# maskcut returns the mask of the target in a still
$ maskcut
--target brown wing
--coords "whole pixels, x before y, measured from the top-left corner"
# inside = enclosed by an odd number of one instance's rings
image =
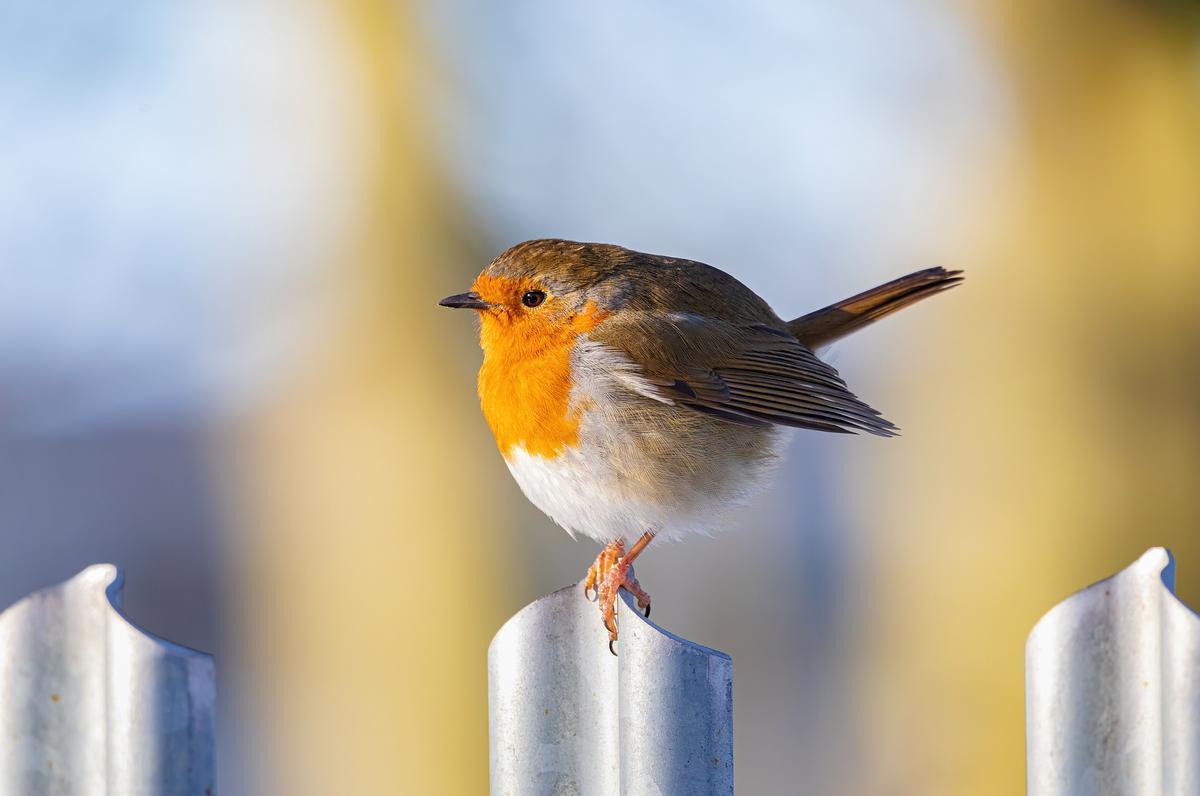
[[[626,318],[609,320],[591,335],[597,342],[620,350],[636,365],[637,373],[623,375],[641,394],[746,426],[781,425],[844,433],[866,432],[882,436],[894,436],[898,429],[848,389],[836,370],[820,360],[786,331],[767,324],[738,325],[687,314],[660,320],[643,313],[626,313]]]

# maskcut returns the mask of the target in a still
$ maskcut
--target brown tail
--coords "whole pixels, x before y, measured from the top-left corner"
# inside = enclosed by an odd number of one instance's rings
[[[814,349],[827,345],[894,312],[963,282],[962,271],[947,271],[939,266],[912,273],[789,322],[787,327],[807,348]]]

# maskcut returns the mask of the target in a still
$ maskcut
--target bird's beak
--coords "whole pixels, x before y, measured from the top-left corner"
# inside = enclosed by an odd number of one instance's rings
[[[477,292],[473,291],[465,293],[453,295],[443,299],[439,303],[440,306],[452,308],[466,308],[480,310],[489,309],[492,305],[488,302],[483,300]]]

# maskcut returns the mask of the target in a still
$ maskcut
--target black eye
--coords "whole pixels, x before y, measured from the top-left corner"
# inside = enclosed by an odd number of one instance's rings
[[[534,308],[542,304],[546,298],[545,292],[538,290],[525,292],[522,298],[522,304],[527,307]]]

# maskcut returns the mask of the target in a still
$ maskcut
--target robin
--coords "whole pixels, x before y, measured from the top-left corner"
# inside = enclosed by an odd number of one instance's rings
[[[893,437],[899,429],[850,391],[836,370],[813,352],[883,317],[962,282],[961,272],[934,268],[919,271],[785,323],[765,301],[729,274],[700,262],[642,253],[613,245],[537,239],[507,249],[476,278],[471,291],[443,299],[439,304],[478,312],[483,360],[477,383],[482,409],[508,468],[529,500],[573,535],[581,533],[605,545],[586,575],[584,593],[594,592],[612,651],[618,635],[614,612],[618,589],[627,588],[648,617],[651,599],[629,569],[651,541],[717,531],[726,512],[765,485],[794,428]]]

